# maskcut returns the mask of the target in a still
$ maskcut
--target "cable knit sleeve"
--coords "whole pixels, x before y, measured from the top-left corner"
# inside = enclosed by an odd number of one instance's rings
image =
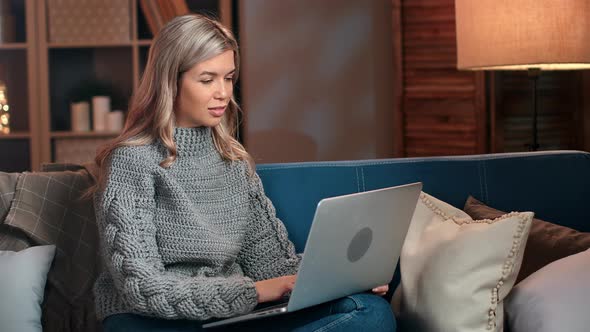
[[[115,150],[112,156],[110,169],[105,190],[95,196],[95,202],[103,259],[122,301],[136,313],[170,319],[191,319],[204,320],[214,317],[226,317],[247,312],[253,309],[257,303],[257,296],[253,281],[247,277],[194,277],[172,272],[166,270],[158,250],[156,236],[156,227],[153,221],[155,206],[154,196],[157,189],[154,179],[157,164],[150,168],[149,163],[124,148]]]
[[[294,245],[288,238],[288,234],[283,222],[276,217],[275,209],[269,198],[265,195],[260,177],[256,174],[249,178],[250,220],[243,247],[238,259],[246,275],[257,281],[275,278],[280,276],[296,274],[301,259],[300,255],[296,254]]]

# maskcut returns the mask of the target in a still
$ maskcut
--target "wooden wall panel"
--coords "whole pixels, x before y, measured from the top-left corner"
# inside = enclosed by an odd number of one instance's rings
[[[486,138],[485,86],[483,73],[460,71],[456,70],[456,38],[453,0],[394,0],[394,36],[397,31],[400,48],[396,53],[400,60],[401,69],[398,118],[400,122],[397,129],[403,133],[401,147],[397,152],[398,156],[423,156],[485,153],[487,149]],[[397,26],[395,25],[396,9],[400,12]]]

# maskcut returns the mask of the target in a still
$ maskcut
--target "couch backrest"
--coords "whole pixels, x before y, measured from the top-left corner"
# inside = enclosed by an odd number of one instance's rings
[[[323,198],[420,181],[424,184],[424,191],[457,207],[462,208],[469,194],[494,208],[506,211],[533,211],[538,218],[584,231],[590,231],[590,210],[586,208],[584,201],[590,196],[590,153],[576,151],[552,151],[548,152],[537,152],[447,157],[410,158],[332,162],[319,162],[258,165],[257,171],[263,181],[266,193],[274,203],[278,216],[285,224],[298,252],[303,251],[316,205]]]

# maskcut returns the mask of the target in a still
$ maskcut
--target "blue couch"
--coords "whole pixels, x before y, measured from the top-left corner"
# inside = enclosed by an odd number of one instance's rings
[[[461,209],[469,195],[492,207],[506,211],[533,211],[538,218],[586,232],[590,231],[590,209],[586,209],[585,199],[590,197],[590,153],[578,151],[551,151],[447,157],[409,158],[354,161],[297,163],[259,165],[257,171],[263,182],[266,193],[274,203],[278,216],[285,224],[298,252],[303,251],[317,202],[322,198],[376,189],[419,181],[423,182],[423,191],[428,193]],[[393,291],[398,282],[399,276],[395,277],[390,287]]]
[[[590,210],[585,207],[584,199],[590,196],[590,153],[575,151],[554,151],[547,152],[445,157],[391,159],[356,161],[274,164],[258,165],[257,171],[262,180],[267,194],[274,203],[278,215],[285,224],[298,252],[303,251],[317,203],[323,198],[420,181],[424,184],[423,190],[461,209],[469,194],[493,207],[507,211],[516,210],[534,211],[539,218],[583,231],[590,232]],[[91,283],[87,283],[79,292],[81,296],[65,298],[75,286],[70,283],[59,282],[52,284],[51,271],[43,307],[43,319],[44,331],[101,331],[94,317],[94,305],[91,296]],[[44,169],[52,172],[53,184],[76,183],[81,187],[88,179],[88,173],[78,166],[50,165]],[[0,225],[7,212],[18,174],[0,173]],[[54,242],[31,241],[17,237],[7,243],[11,233],[0,233],[0,247],[5,248],[13,242],[18,245],[9,250],[20,250],[31,245],[48,244]],[[68,267],[80,253],[63,246],[57,258],[62,266]],[[80,237],[80,227],[75,227],[80,220],[74,219],[59,225],[48,225],[71,233],[72,239]],[[72,189],[68,185],[65,191],[58,185],[52,193],[52,197],[68,199]],[[96,230],[87,226],[88,232],[81,233],[91,246],[96,245]],[[84,211],[92,208],[81,203],[69,202],[65,208],[74,211]],[[55,280],[70,280],[61,275],[53,269]],[[62,219],[45,216],[47,222],[57,223]],[[41,179],[46,178],[48,173],[31,173]],[[398,279],[393,279],[390,289],[394,289]],[[88,253],[97,251],[90,247]],[[90,262],[93,267],[97,262]]]
[[[466,199],[470,195],[490,206],[505,211],[533,211],[538,218],[586,232],[590,232],[590,209],[586,208],[585,198],[590,197],[590,153],[578,151],[551,151],[446,157],[408,158],[354,161],[296,163],[259,165],[257,171],[263,182],[266,193],[274,203],[278,216],[286,226],[298,252],[303,252],[317,203],[323,198],[421,181],[424,191],[459,208],[463,208]],[[399,268],[391,283],[389,297],[399,282]]]

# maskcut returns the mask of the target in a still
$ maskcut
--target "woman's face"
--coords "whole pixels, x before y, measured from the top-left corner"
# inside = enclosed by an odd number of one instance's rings
[[[233,93],[233,77],[235,68],[233,51],[229,50],[208,60],[198,63],[180,77],[179,91],[175,105],[176,126],[181,127],[198,127],[202,126],[213,127],[220,123],[229,103]]]

